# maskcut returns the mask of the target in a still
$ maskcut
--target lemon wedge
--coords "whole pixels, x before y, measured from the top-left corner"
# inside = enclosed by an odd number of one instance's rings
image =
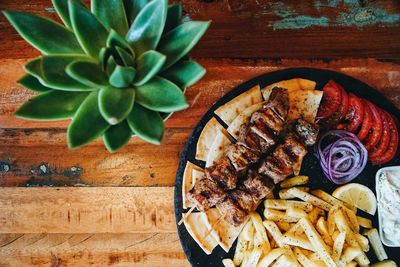
[[[338,188],[332,193],[333,196],[360,209],[372,215],[376,214],[377,205],[377,201],[375,196],[372,190],[365,186],[357,183],[352,183],[345,185]]]

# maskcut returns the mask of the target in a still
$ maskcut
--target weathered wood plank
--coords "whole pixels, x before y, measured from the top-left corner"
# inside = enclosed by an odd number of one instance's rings
[[[0,234],[0,266],[5,267],[28,266],[99,266],[172,266],[177,267],[190,266],[181,248],[180,242],[176,233],[153,233],[149,234]]]
[[[261,0],[257,1],[249,0],[227,0],[211,1],[183,0],[184,12],[193,19],[212,20],[212,24],[208,32],[192,53],[197,57],[269,58],[334,58],[351,57],[398,58],[400,54],[400,2],[391,0],[361,1],[357,0],[343,1],[312,1],[306,4],[295,0]],[[18,36],[4,17],[0,16],[0,31],[7,39],[0,48],[0,58],[29,58],[38,53]],[[55,18],[57,17],[49,0],[30,1],[20,0],[3,0],[0,4],[0,10],[9,9],[29,11]]]
[[[161,233],[176,232],[174,213],[173,187],[105,187],[101,188],[75,187],[65,187],[61,188],[0,188],[0,233],[93,233]]]
[[[0,186],[44,186],[48,185],[59,186],[74,186],[78,185],[99,186],[172,186],[175,181],[175,177],[180,154],[192,129],[167,129],[161,146],[152,145],[134,137],[120,152],[111,155],[105,148],[100,139],[87,146],[77,150],[71,150],[67,149],[65,129],[34,129],[30,130],[12,129],[0,129]]]
[[[309,67],[330,69],[343,72],[367,83],[381,91],[400,108],[400,99],[398,96],[400,93],[400,65],[387,62],[382,62],[371,59],[362,59],[356,60],[352,59],[332,61],[309,60],[287,60],[271,61],[255,60],[200,59],[199,62],[205,66],[207,70],[207,74],[200,82],[188,89],[186,94],[190,105],[189,109],[174,114],[167,122],[167,127],[179,127],[190,128],[197,124],[201,117],[212,105],[216,101],[229,91],[235,86],[253,77],[269,72],[285,68],[296,67]],[[22,66],[26,60],[0,60],[0,105],[0,127],[5,128],[46,128],[53,127],[64,128],[68,125],[69,121],[57,122],[33,122],[15,118],[12,114],[26,100],[34,94],[24,89],[15,83],[23,74]]]

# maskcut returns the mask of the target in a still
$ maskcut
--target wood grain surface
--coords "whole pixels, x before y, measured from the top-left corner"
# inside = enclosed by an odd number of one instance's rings
[[[38,53],[17,35],[4,16],[0,14],[0,34],[2,41],[0,48],[0,266],[189,266],[181,248],[176,231],[173,204],[173,188],[179,156],[193,128],[212,104],[237,85],[257,75],[289,67],[314,67],[339,71],[364,81],[381,92],[400,109],[400,2],[391,0],[348,0],[344,1],[322,0],[303,1],[285,0],[182,0],[184,14],[193,19],[212,20],[211,27],[191,55],[207,69],[206,76],[186,92],[190,109],[174,114],[166,123],[167,129],[161,146],[151,145],[134,138],[119,153],[109,154],[99,140],[79,150],[68,150],[65,138],[68,121],[50,122],[33,122],[15,118],[12,114],[25,101],[34,95],[15,83],[23,74],[23,65]],[[14,10],[27,11],[59,20],[49,0],[1,0],[0,10]]]

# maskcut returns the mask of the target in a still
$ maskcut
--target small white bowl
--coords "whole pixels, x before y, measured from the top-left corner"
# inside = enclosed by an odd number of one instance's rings
[[[376,192],[378,204],[378,215],[379,229],[379,233],[381,240],[383,244],[389,247],[400,247],[400,242],[398,243],[394,243],[391,241],[385,238],[383,231],[382,223],[382,219],[381,212],[379,207],[380,191],[380,187],[379,178],[382,173],[388,171],[400,171],[400,166],[392,166],[390,167],[386,167],[379,169],[377,173],[376,174]]]

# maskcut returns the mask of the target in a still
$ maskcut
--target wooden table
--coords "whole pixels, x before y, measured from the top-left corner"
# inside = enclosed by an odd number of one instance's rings
[[[176,233],[173,203],[173,189],[179,156],[192,129],[212,104],[235,86],[254,76],[283,68],[304,66],[337,70],[353,76],[378,89],[400,108],[400,2],[393,0],[359,1],[353,0],[339,1],[329,0],[301,1],[239,0],[184,0],[184,12],[194,19],[213,20],[211,28],[191,55],[207,68],[207,76],[186,92],[190,106],[188,110],[174,114],[167,124],[167,129],[161,146],[154,146],[133,138],[119,153],[109,154],[99,140],[81,149],[72,151],[67,149],[65,129],[68,122],[33,122],[14,118],[12,114],[21,103],[33,95],[16,84],[16,80],[23,75],[22,64],[39,54],[18,36],[4,17],[0,18],[0,143],[0,266],[189,266]],[[0,9],[12,9],[29,11],[55,18],[56,14],[49,0],[1,0]]]

